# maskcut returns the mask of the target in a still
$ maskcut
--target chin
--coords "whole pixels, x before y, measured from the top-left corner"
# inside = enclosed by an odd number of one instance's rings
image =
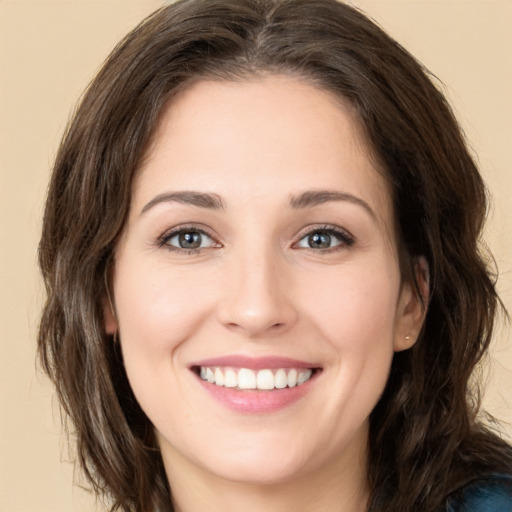
[[[300,478],[303,474],[307,473],[307,466],[304,465],[303,461],[296,457],[292,459],[285,457],[269,457],[268,452],[262,450],[260,454],[252,457],[237,457],[236,459],[226,458],[221,459],[223,465],[213,465],[206,469],[211,472],[224,479],[233,482],[254,486],[265,486],[285,483]]]
[[[299,478],[310,471],[314,471],[323,462],[314,460],[315,456],[312,449],[308,450],[303,442],[297,444],[290,442],[282,441],[288,437],[267,431],[259,434],[253,432],[248,436],[239,437],[231,435],[222,436],[217,433],[215,437],[215,442],[208,441],[206,436],[194,442],[182,444],[178,454],[176,446],[169,443],[166,439],[159,435],[162,454],[168,465],[177,468],[188,466],[192,471],[194,467],[205,474],[231,482],[255,486],[285,483]]]

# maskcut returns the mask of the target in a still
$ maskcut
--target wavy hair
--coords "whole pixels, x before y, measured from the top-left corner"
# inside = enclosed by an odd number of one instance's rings
[[[108,274],[113,250],[126,222],[133,179],[151,141],[162,110],[178,91],[201,79],[236,81],[262,74],[291,74],[302,76],[353,104],[371,149],[392,188],[403,277],[414,282],[414,259],[423,255],[429,263],[431,291],[428,312],[422,333],[412,349],[394,355],[389,381],[381,399],[370,418],[370,454],[368,472],[371,494],[369,512],[435,512],[463,485],[484,474],[509,471],[512,463],[511,447],[476,420],[480,402],[476,388],[469,385],[471,374],[488,348],[499,303],[489,262],[480,249],[480,239],[487,208],[486,190],[451,109],[425,69],[410,54],[358,10],[333,0],[182,0],[158,10],[133,30],[114,50],[86,92],[67,129],[56,158],[45,210],[38,260],[48,292],[38,335],[39,358],[56,387],[60,401],[76,435],[78,461],[97,494],[107,496],[113,511],[172,511],[171,493],[151,424],[140,408],[128,384],[119,347],[104,331],[103,306],[108,294]]]

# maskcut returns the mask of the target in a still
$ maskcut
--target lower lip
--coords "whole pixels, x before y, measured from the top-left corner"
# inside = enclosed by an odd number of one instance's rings
[[[212,397],[223,405],[232,410],[237,412],[249,414],[259,414],[276,412],[290,406],[304,396],[311,388],[319,373],[315,372],[311,378],[301,385],[290,388],[268,390],[239,390],[235,388],[231,388],[219,386],[212,384],[197,377],[200,383],[203,387]]]

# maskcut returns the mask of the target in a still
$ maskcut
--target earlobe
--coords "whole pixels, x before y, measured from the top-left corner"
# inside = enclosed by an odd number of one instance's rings
[[[394,349],[396,352],[406,350],[412,347],[416,341],[423,325],[427,312],[430,289],[429,278],[429,268],[426,260],[423,256],[417,258],[415,262],[415,275],[417,286],[412,283],[404,283],[400,295],[398,314],[398,324],[395,337]]]

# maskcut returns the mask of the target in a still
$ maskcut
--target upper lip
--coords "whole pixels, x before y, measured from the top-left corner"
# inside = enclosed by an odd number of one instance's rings
[[[191,368],[196,367],[223,367],[244,368],[256,370],[265,369],[294,368],[320,368],[320,365],[305,361],[286,357],[274,356],[263,356],[255,357],[243,355],[229,355],[219,357],[211,358],[195,362],[190,365]]]

